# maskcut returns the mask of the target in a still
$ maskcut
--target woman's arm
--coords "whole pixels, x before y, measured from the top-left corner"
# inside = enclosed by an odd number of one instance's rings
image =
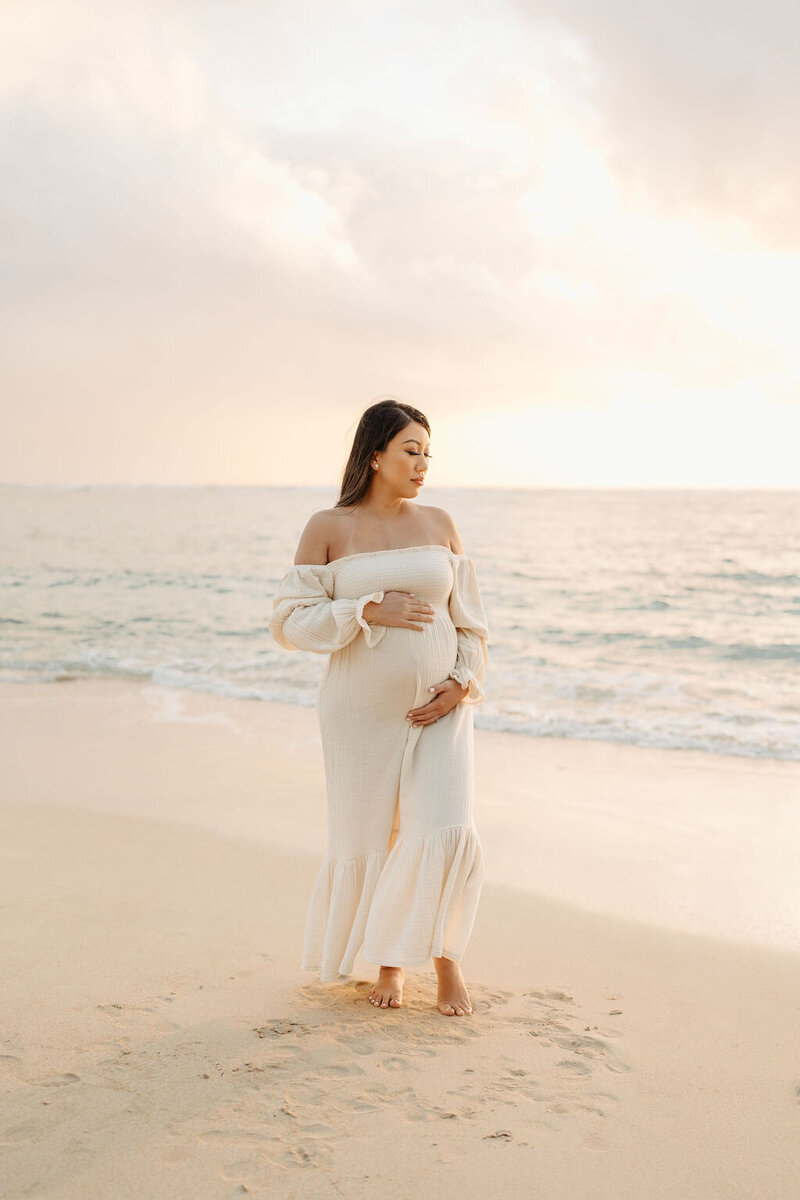
[[[293,566],[279,582],[274,598],[269,630],[275,641],[285,649],[330,653],[343,648],[362,633],[368,646],[374,646],[382,639],[385,630],[373,628],[363,615],[366,607],[381,603],[384,593],[376,590],[357,599],[333,599],[334,587],[332,571],[327,564],[330,535],[330,513],[322,511],[311,516],[300,538]]]
[[[376,646],[386,632],[383,628],[370,625],[363,616],[364,607],[371,602],[381,602],[383,591],[376,591],[355,599],[334,599],[333,577],[329,567],[321,564],[295,564],[280,581],[273,598],[272,614],[269,620],[269,631],[274,640],[285,649],[329,653],[342,649],[362,633],[368,646]]]

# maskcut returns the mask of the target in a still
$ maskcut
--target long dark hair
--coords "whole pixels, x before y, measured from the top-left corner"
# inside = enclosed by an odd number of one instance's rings
[[[344,507],[358,504],[365,496],[370,485],[372,456],[375,452],[383,451],[394,436],[412,422],[418,422],[430,434],[430,424],[423,413],[393,397],[372,404],[362,415],[355,433],[351,450],[343,473],[340,494],[335,507]]]

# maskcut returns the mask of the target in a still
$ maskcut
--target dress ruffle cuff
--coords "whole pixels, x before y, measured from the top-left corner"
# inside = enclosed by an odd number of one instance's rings
[[[463,687],[468,689],[468,694],[462,699],[461,703],[471,704],[482,702],[485,698],[485,694],[481,685],[475,674],[465,666],[461,665],[454,668],[450,673],[449,677],[454,679]]]
[[[366,644],[370,647],[377,645],[382,639],[386,631],[386,626],[369,624],[363,617],[363,610],[367,603],[372,602],[379,604],[383,602],[385,592],[381,590],[360,598],[355,603],[355,619],[363,630]]]

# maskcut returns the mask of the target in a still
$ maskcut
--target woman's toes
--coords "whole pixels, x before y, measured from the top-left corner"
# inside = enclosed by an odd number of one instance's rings
[[[440,999],[437,1004],[439,1011],[448,1016],[453,1015],[463,1016],[472,1012],[472,1007],[469,1001],[451,1001]]]
[[[386,1008],[390,1007],[397,1008],[402,1006],[402,994],[403,982],[402,973],[397,970],[382,969],[380,977],[370,993],[370,998],[376,1007]]]

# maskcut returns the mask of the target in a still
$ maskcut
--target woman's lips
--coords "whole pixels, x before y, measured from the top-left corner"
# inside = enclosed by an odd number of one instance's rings
[[[413,482],[421,485],[425,482],[423,478],[415,478],[411,480]]]

